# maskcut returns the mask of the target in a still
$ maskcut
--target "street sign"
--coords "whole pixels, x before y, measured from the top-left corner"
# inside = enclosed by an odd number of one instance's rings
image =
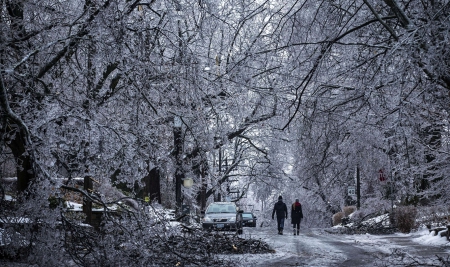
[[[385,174],[384,173],[383,169],[380,169],[379,172],[379,181],[384,182],[382,181],[386,181],[387,178]]]
[[[355,186],[348,186],[348,195],[351,196],[356,196],[356,191]]]

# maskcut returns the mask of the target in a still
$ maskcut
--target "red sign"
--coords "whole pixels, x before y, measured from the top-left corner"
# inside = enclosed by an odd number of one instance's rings
[[[385,181],[387,179],[385,173],[384,175],[383,169],[380,169],[379,172],[379,180],[381,181]]]

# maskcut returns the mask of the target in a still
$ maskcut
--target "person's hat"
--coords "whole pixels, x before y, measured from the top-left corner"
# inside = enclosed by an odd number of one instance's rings
[[[278,200],[282,200],[282,196],[280,195],[278,198]]]
[[[297,198],[294,200],[297,202],[299,202],[299,199]]]

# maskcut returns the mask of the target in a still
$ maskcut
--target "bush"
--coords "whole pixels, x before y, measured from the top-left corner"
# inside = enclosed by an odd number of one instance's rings
[[[365,217],[367,214],[366,210],[360,209],[361,210],[356,210],[352,215],[351,217],[352,221],[360,221],[365,218]]]
[[[54,196],[50,196],[48,199],[49,203],[49,208],[54,209],[58,207],[58,206],[62,204],[64,208],[65,207],[66,207],[65,199],[63,198],[58,197]]]
[[[439,205],[435,206],[419,207],[417,209],[418,219],[417,223],[421,225],[423,225],[431,227],[440,227],[445,226],[450,223],[450,207],[448,207],[444,205]]]
[[[414,206],[401,206],[396,208],[394,216],[397,227],[401,233],[407,233],[411,232],[412,229],[416,228],[416,224],[417,210]]]
[[[344,217],[345,217],[344,212],[338,212],[333,215],[332,220],[333,226],[335,226],[341,224],[343,216]]]
[[[347,206],[343,208],[344,216],[346,217],[350,215],[351,214],[356,211],[356,206]]]

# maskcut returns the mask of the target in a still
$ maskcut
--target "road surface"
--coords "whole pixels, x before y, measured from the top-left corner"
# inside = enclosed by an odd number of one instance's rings
[[[249,238],[260,239],[265,241],[274,249],[276,253],[268,254],[236,256],[237,266],[259,266],[263,267],[278,266],[322,266],[357,266],[361,267],[384,266],[450,266],[450,244],[438,245],[428,245],[415,241],[415,236],[398,234],[388,235],[350,235],[330,234],[321,229],[301,229],[300,236],[295,236],[289,231],[285,231],[284,235],[278,235],[277,230],[267,227],[258,227],[254,228],[244,228],[244,237]],[[446,260],[445,265],[439,260]]]

